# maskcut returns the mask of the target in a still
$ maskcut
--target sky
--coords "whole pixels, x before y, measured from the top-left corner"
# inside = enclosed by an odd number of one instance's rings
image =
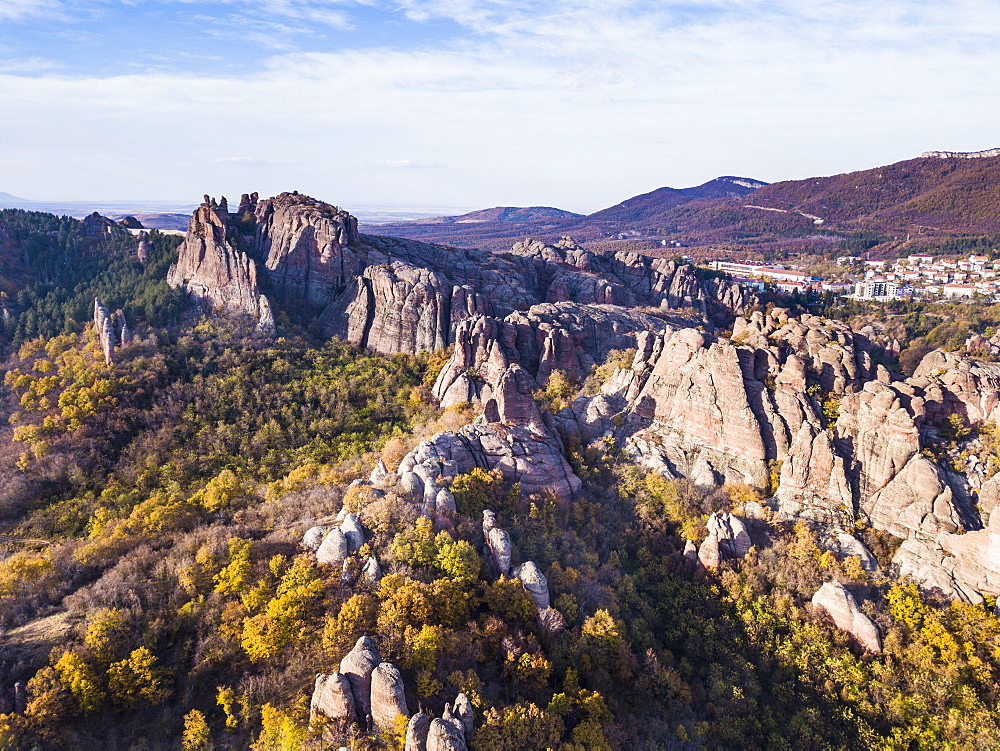
[[[35,200],[155,199],[197,203],[201,195],[298,190],[343,207],[478,208],[499,205],[546,205],[587,213],[661,186],[688,187],[727,174],[772,181],[847,172],[912,158],[927,150],[970,151],[1000,146],[1000,4],[993,0],[578,0],[221,0],[209,1],[0,0],[0,191]]]

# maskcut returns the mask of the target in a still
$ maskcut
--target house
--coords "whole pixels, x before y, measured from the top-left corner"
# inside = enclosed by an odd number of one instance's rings
[[[964,297],[972,297],[977,291],[976,286],[971,284],[964,284],[951,283],[942,285],[941,290],[942,295],[949,298]]]

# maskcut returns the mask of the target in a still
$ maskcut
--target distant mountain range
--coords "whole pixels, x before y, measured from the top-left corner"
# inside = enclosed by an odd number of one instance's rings
[[[972,158],[949,152],[932,152],[927,156],[852,173],[769,184],[749,178],[725,176],[691,188],[660,188],[582,217],[554,209],[491,209],[456,217],[378,226],[370,231],[439,243],[500,249],[528,235],[550,240],[566,235],[594,244],[636,243],[640,238],[650,245],[702,245],[710,243],[738,243],[744,246],[793,242],[797,238],[809,238],[817,234],[872,232],[890,237],[919,236],[924,239],[1000,233],[1000,158],[987,151]]]
[[[561,222],[581,217],[582,215],[556,208],[534,206],[536,207],[497,207],[475,211],[456,216],[433,217],[416,220],[415,223],[428,224],[464,224],[486,222]]]

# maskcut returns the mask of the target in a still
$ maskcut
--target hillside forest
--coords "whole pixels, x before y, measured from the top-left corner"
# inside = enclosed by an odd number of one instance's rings
[[[583,444],[564,435],[565,451],[584,488],[569,499],[524,491],[499,473],[475,469],[450,483],[456,509],[445,521],[422,516],[401,490],[374,491],[363,482],[380,460],[390,474],[422,439],[470,423],[477,414],[468,402],[440,408],[430,391],[450,352],[380,356],[335,339],[319,339],[304,322],[280,313],[276,339],[234,319],[189,316],[183,295],[163,281],[181,239],[151,232],[149,258],[139,261],[131,235],[88,236],[79,220],[18,211],[0,212],[4,379],[0,447],[0,745],[4,749],[403,749],[407,722],[376,730],[309,719],[315,675],[333,673],[362,636],[400,670],[407,706],[438,718],[461,692],[474,712],[473,750],[580,749],[812,748],[949,749],[1000,747],[1000,626],[991,597],[980,605],[937,598],[894,576],[891,560],[899,541],[862,523],[851,530],[878,558],[877,570],[831,552],[821,532],[807,521],[753,520],[749,554],[706,571],[684,556],[686,541],[702,542],[710,514],[763,505],[765,492],[739,483],[710,488],[643,470],[612,441]],[[960,348],[970,331],[1000,326],[998,308],[919,304],[895,310],[883,324],[901,351],[888,366],[902,373],[931,348]],[[532,599],[519,580],[493,572],[481,522],[487,508],[511,537],[513,565],[533,560],[547,581],[558,625],[540,622]],[[883,636],[881,653],[867,652],[811,605],[812,595],[833,578],[850,587]],[[363,519],[363,545],[341,567],[321,563],[301,542],[308,528],[335,524],[346,509]],[[541,409],[553,412],[600,387],[632,353],[616,352],[582,379],[554,372],[535,395]],[[126,318],[133,334],[112,365],[105,364],[91,319],[95,297]],[[825,309],[860,328],[880,315],[872,308]],[[362,574],[368,559],[378,561],[380,578]]]

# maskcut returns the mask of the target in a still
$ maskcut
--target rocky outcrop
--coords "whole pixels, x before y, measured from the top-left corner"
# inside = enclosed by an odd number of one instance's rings
[[[372,714],[371,700],[372,692],[372,675],[377,666],[381,663],[381,659],[375,647],[374,641],[369,636],[363,636],[357,642],[350,652],[341,660],[339,672],[348,679],[354,699],[359,723],[363,726],[367,726],[368,719]]]
[[[551,246],[530,238],[515,244],[509,253],[534,262],[530,268],[539,296],[546,302],[572,301],[586,304],[643,305],[670,308],[693,308],[703,314],[731,319],[733,311],[742,311],[753,303],[752,295],[746,288],[720,277],[700,277],[692,266],[665,259],[656,259],[631,252],[597,255],[587,251],[570,238],[565,237]]]
[[[708,534],[698,549],[697,560],[705,568],[717,568],[723,560],[741,558],[749,552],[752,542],[746,525],[740,518],[727,512],[713,512],[706,523]]]
[[[537,304],[525,311],[517,311],[502,319],[474,315],[456,326],[455,348],[452,356],[440,373],[434,387],[434,393],[445,407],[459,402],[485,400],[490,396],[488,384],[496,382],[502,372],[513,364],[519,365],[539,383],[544,383],[555,369],[583,376],[610,351],[634,348],[641,331],[660,330],[669,325],[666,319],[622,307],[609,305],[583,305],[568,302]]]
[[[320,319],[326,334],[340,336],[357,345],[384,354],[409,353],[442,349],[450,343],[456,317],[460,320],[476,312],[477,296],[470,287],[457,287],[441,273],[394,260],[389,263],[366,268],[353,282],[353,293],[344,295],[326,309]]]
[[[561,442],[534,403],[532,378],[522,369],[514,364],[505,370],[490,390],[494,395],[486,403],[483,414],[473,423],[455,432],[443,432],[420,444],[402,460],[398,470],[401,484],[411,497],[422,500],[425,508],[437,508],[441,485],[448,483],[456,476],[476,468],[499,471],[509,480],[520,483],[525,494],[547,491],[569,499],[582,485],[565,458]],[[441,511],[449,510],[454,498],[441,498]]]
[[[298,193],[284,193],[263,201],[245,193],[235,214],[209,198],[195,213],[178,260],[169,277],[172,286],[183,286],[204,305],[266,318],[256,291],[258,267],[267,275],[279,305],[316,317],[321,330],[385,354],[443,348],[455,341],[457,325],[475,315],[501,318],[546,302],[557,305],[685,307],[722,319],[731,319],[733,309],[744,309],[752,300],[741,286],[718,278],[702,278],[692,267],[636,254],[593,255],[569,241],[539,248],[534,243],[520,244],[509,254],[453,249],[411,241],[359,235],[356,219],[344,210]],[[574,338],[600,348],[600,337],[577,337],[570,326],[563,326],[570,335],[545,343],[543,332],[524,362],[532,376],[547,377],[535,362],[570,360]]]
[[[350,552],[347,539],[340,528],[334,528],[328,532],[316,552],[316,558],[319,563],[331,565],[341,565]]]
[[[902,539],[921,533],[932,536],[939,532],[956,532],[962,524],[952,490],[943,478],[940,468],[921,454],[915,454],[892,478],[887,484],[862,503],[874,526],[887,531]]]
[[[956,413],[969,423],[1000,422],[1000,363],[980,361],[941,350],[934,350],[924,357],[908,382],[927,393],[925,409],[931,422],[938,423],[948,415]]]
[[[322,309],[360,275],[367,264],[364,258],[350,249],[359,242],[356,219],[348,212],[297,193],[286,193],[258,202],[255,208],[255,245],[280,299],[297,301],[311,308]],[[249,197],[245,208],[249,209],[252,202]]]
[[[994,513],[987,528],[958,534],[940,533],[931,538],[922,536],[905,540],[894,557],[893,562],[898,565],[900,574],[912,578],[927,589],[936,590],[951,598],[978,603],[982,601],[982,595],[1000,595],[1000,519]]]
[[[97,238],[111,236],[118,236],[126,234],[127,230],[122,226],[110,219],[101,215],[96,211],[83,219],[81,223],[81,232],[84,237],[92,237]]]
[[[310,705],[310,722],[320,716],[331,720],[348,723],[354,723],[357,719],[354,700],[349,679],[338,671],[331,674],[317,674]]]
[[[841,583],[835,581],[825,583],[813,596],[812,603],[830,617],[836,627],[849,634],[864,650],[874,653],[881,653],[881,640],[877,626],[860,610],[854,597]]]
[[[513,570],[514,577],[520,580],[525,589],[531,596],[538,610],[544,610],[550,607],[550,598],[547,579],[533,561],[527,561]]]
[[[375,726],[382,731],[387,731],[395,727],[397,717],[401,715],[407,719],[409,715],[405,700],[404,686],[401,674],[396,666],[390,663],[382,662],[374,670],[371,676],[371,715]]]
[[[650,359],[640,364],[641,387],[634,381],[635,395],[625,394],[632,406],[630,410],[633,422],[644,421],[650,426],[630,436],[630,451],[641,463],[672,476],[687,476],[704,485],[737,482],[764,488],[768,483],[766,462],[775,456],[765,440],[764,427],[754,407],[762,395],[763,386],[759,382],[744,379],[739,351],[726,340],[708,340],[705,335],[695,329],[684,329],[666,335],[656,345]]]
[[[207,200],[194,212],[184,241],[178,251],[178,258],[168,272],[167,281],[171,287],[184,289],[193,301],[210,311],[249,316],[259,322],[263,320],[264,329],[273,328],[274,320],[269,303],[259,292],[257,280],[257,268],[253,259],[229,242],[229,213],[221,206],[213,206],[211,201]]]
[[[428,735],[431,720],[423,711],[419,711],[411,717],[406,730],[404,751],[426,751]]]
[[[964,159],[987,158],[1000,156],[1000,148],[989,149],[973,152],[932,151],[924,152],[921,154],[921,158],[939,158],[944,159],[951,158]]]
[[[498,576],[502,577],[507,575],[510,569],[512,545],[508,531],[497,527],[495,513],[490,510],[483,510],[483,531],[485,540]]]
[[[313,526],[305,532],[301,543],[304,548],[311,552],[316,552],[320,547],[326,535],[327,529],[322,526]]]
[[[112,365],[115,361],[116,338],[111,314],[107,307],[97,298],[95,298],[93,322],[99,345],[107,365]]]

